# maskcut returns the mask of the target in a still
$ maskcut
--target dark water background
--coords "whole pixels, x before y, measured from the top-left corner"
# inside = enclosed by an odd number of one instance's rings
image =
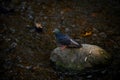
[[[116,80],[120,78],[120,65],[120,27],[119,29],[120,21],[120,16],[119,12],[120,8],[120,4],[119,0],[68,0],[70,1],[64,0],[0,0],[0,67],[1,65],[0,72],[0,80],[55,80]],[[82,43],[94,44],[99,46],[105,49],[105,50],[112,55],[111,63],[109,66],[102,70],[97,70],[100,72],[95,73],[91,73],[84,75],[78,74],[70,76],[69,73],[64,73],[55,71],[50,64],[50,60],[49,59],[51,52],[56,46],[55,40],[52,31],[56,27],[61,29],[63,32],[68,31],[70,36],[74,37],[72,38],[77,38]],[[43,27],[43,32],[38,33],[34,29],[34,23],[37,18]],[[90,33],[87,36],[86,33]]]

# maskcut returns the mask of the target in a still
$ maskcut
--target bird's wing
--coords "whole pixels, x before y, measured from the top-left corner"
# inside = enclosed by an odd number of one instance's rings
[[[70,45],[71,42],[68,36],[64,35],[57,37],[58,41],[57,39],[58,43],[59,43],[63,45]]]
[[[66,34],[66,38],[70,40],[72,44],[79,45],[79,43],[78,43],[71,38],[67,35]]]
[[[78,43],[72,39],[70,39],[71,43],[77,45],[79,45],[79,43]]]

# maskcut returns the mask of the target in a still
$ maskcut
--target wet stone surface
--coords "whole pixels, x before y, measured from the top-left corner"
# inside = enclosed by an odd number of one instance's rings
[[[52,52],[50,58],[50,59],[55,65],[57,67],[61,69],[63,68],[69,71],[69,72],[72,71],[73,73],[74,69],[76,72],[77,70],[81,72],[81,71],[86,69],[87,68],[93,68],[93,70],[95,66],[98,67],[99,65],[99,68],[103,66],[107,65],[111,62],[108,61],[110,61],[110,57],[109,53],[108,53],[103,49],[98,46],[94,45],[86,44],[81,44],[82,47],[78,48],[67,48],[63,50],[59,47],[55,48]]]
[[[3,0],[5,1],[0,1],[0,23],[1,21],[0,28],[0,66],[1,64],[0,73],[0,80],[55,80],[116,80],[119,78],[120,70],[120,65],[119,67],[120,61],[120,31],[119,24],[120,26],[119,19],[120,19],[119,14],[120,3],[119,0],[72,0],[68,1],[64,0],[35,0],[30,1],[8,0]],[[53,65],[50,65],[50,55],[53,50],[56,46],[56,42],[52,32],[54,28],[60,28],[63,33],[68,33],[71,37],[76,39],[79,43],[83,43],[97,45],[105,49],[112,57],[110,66],[103,69],[87,70],[89,72],[81,72],[77,74],[76,73],[72,74],[73,73],[57,71],[52,68]],[[34,28],[36,19],[40,22],[42,27],[43,27],[43,32],[38,33]]]

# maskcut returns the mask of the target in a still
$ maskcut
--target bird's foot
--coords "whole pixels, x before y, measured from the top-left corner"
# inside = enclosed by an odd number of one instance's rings
[[[61,45],[61,50],[63,50],[68,46],[64,45],[62,47]]]

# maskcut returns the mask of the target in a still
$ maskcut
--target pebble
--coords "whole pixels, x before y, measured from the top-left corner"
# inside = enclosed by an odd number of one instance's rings
[[[99,31],[95,28],[93,28],[93,32],[95,33],[99,33]]]
[[[75,28],[77,26],[73,24],[74,25],[70,25]]]
[[[10,29],[11,33],[15,33],[17,31],[15,29],[11,28]]]
[[[64,11],[61,11],[60,13],[61,15],[64,14]]]
[[[102,38],[106,38],[108,36],[103,32],[99,33],[99,34]]]
[[[20,6],[20,11],[22,12],[26,9],[27,5],[26,7],[26,2],[22,2]]]
[[[21,64],[17,64],[18,67],[23,68],[25,67]]]
[[[35,32],[35,28],[31,29],[30,30],[31,34],[33,32]]]
[[[89,75],[85,78],[92,78],[92,75]]]
[[[69,28],[65,28],[65,31],[69,36],[71,32]]]
[[[24,68],[29,69],[33,68],[31,67],[33,66],[27,66]]]
[[[10,46],[11,48],[15,48],[17,45],[16,41],[15,43],[14,41]]]
[[[44,16],[45,21],[47,19],[49,18],[46,16]]]
[[[105,74],[106,72],[106,70],[101,71],[102,74]]]
[[[7,42],[11,41],[11,38],[6,38],[5,41]]]
[[[22,60],[20,56],[17,56],[17,58],[18,62],[22,62]]]
[[[28,70],[32,68],[31,64],[30,66],[25,66],[21,64],[17,64],[18,67],[23,68]]]
[[[25,26],[28,28],[32,27],[28,24]]]
[[[33,18],[35,17],[31,14],[28,14],[28,18],[31,20],[35,19]]]

